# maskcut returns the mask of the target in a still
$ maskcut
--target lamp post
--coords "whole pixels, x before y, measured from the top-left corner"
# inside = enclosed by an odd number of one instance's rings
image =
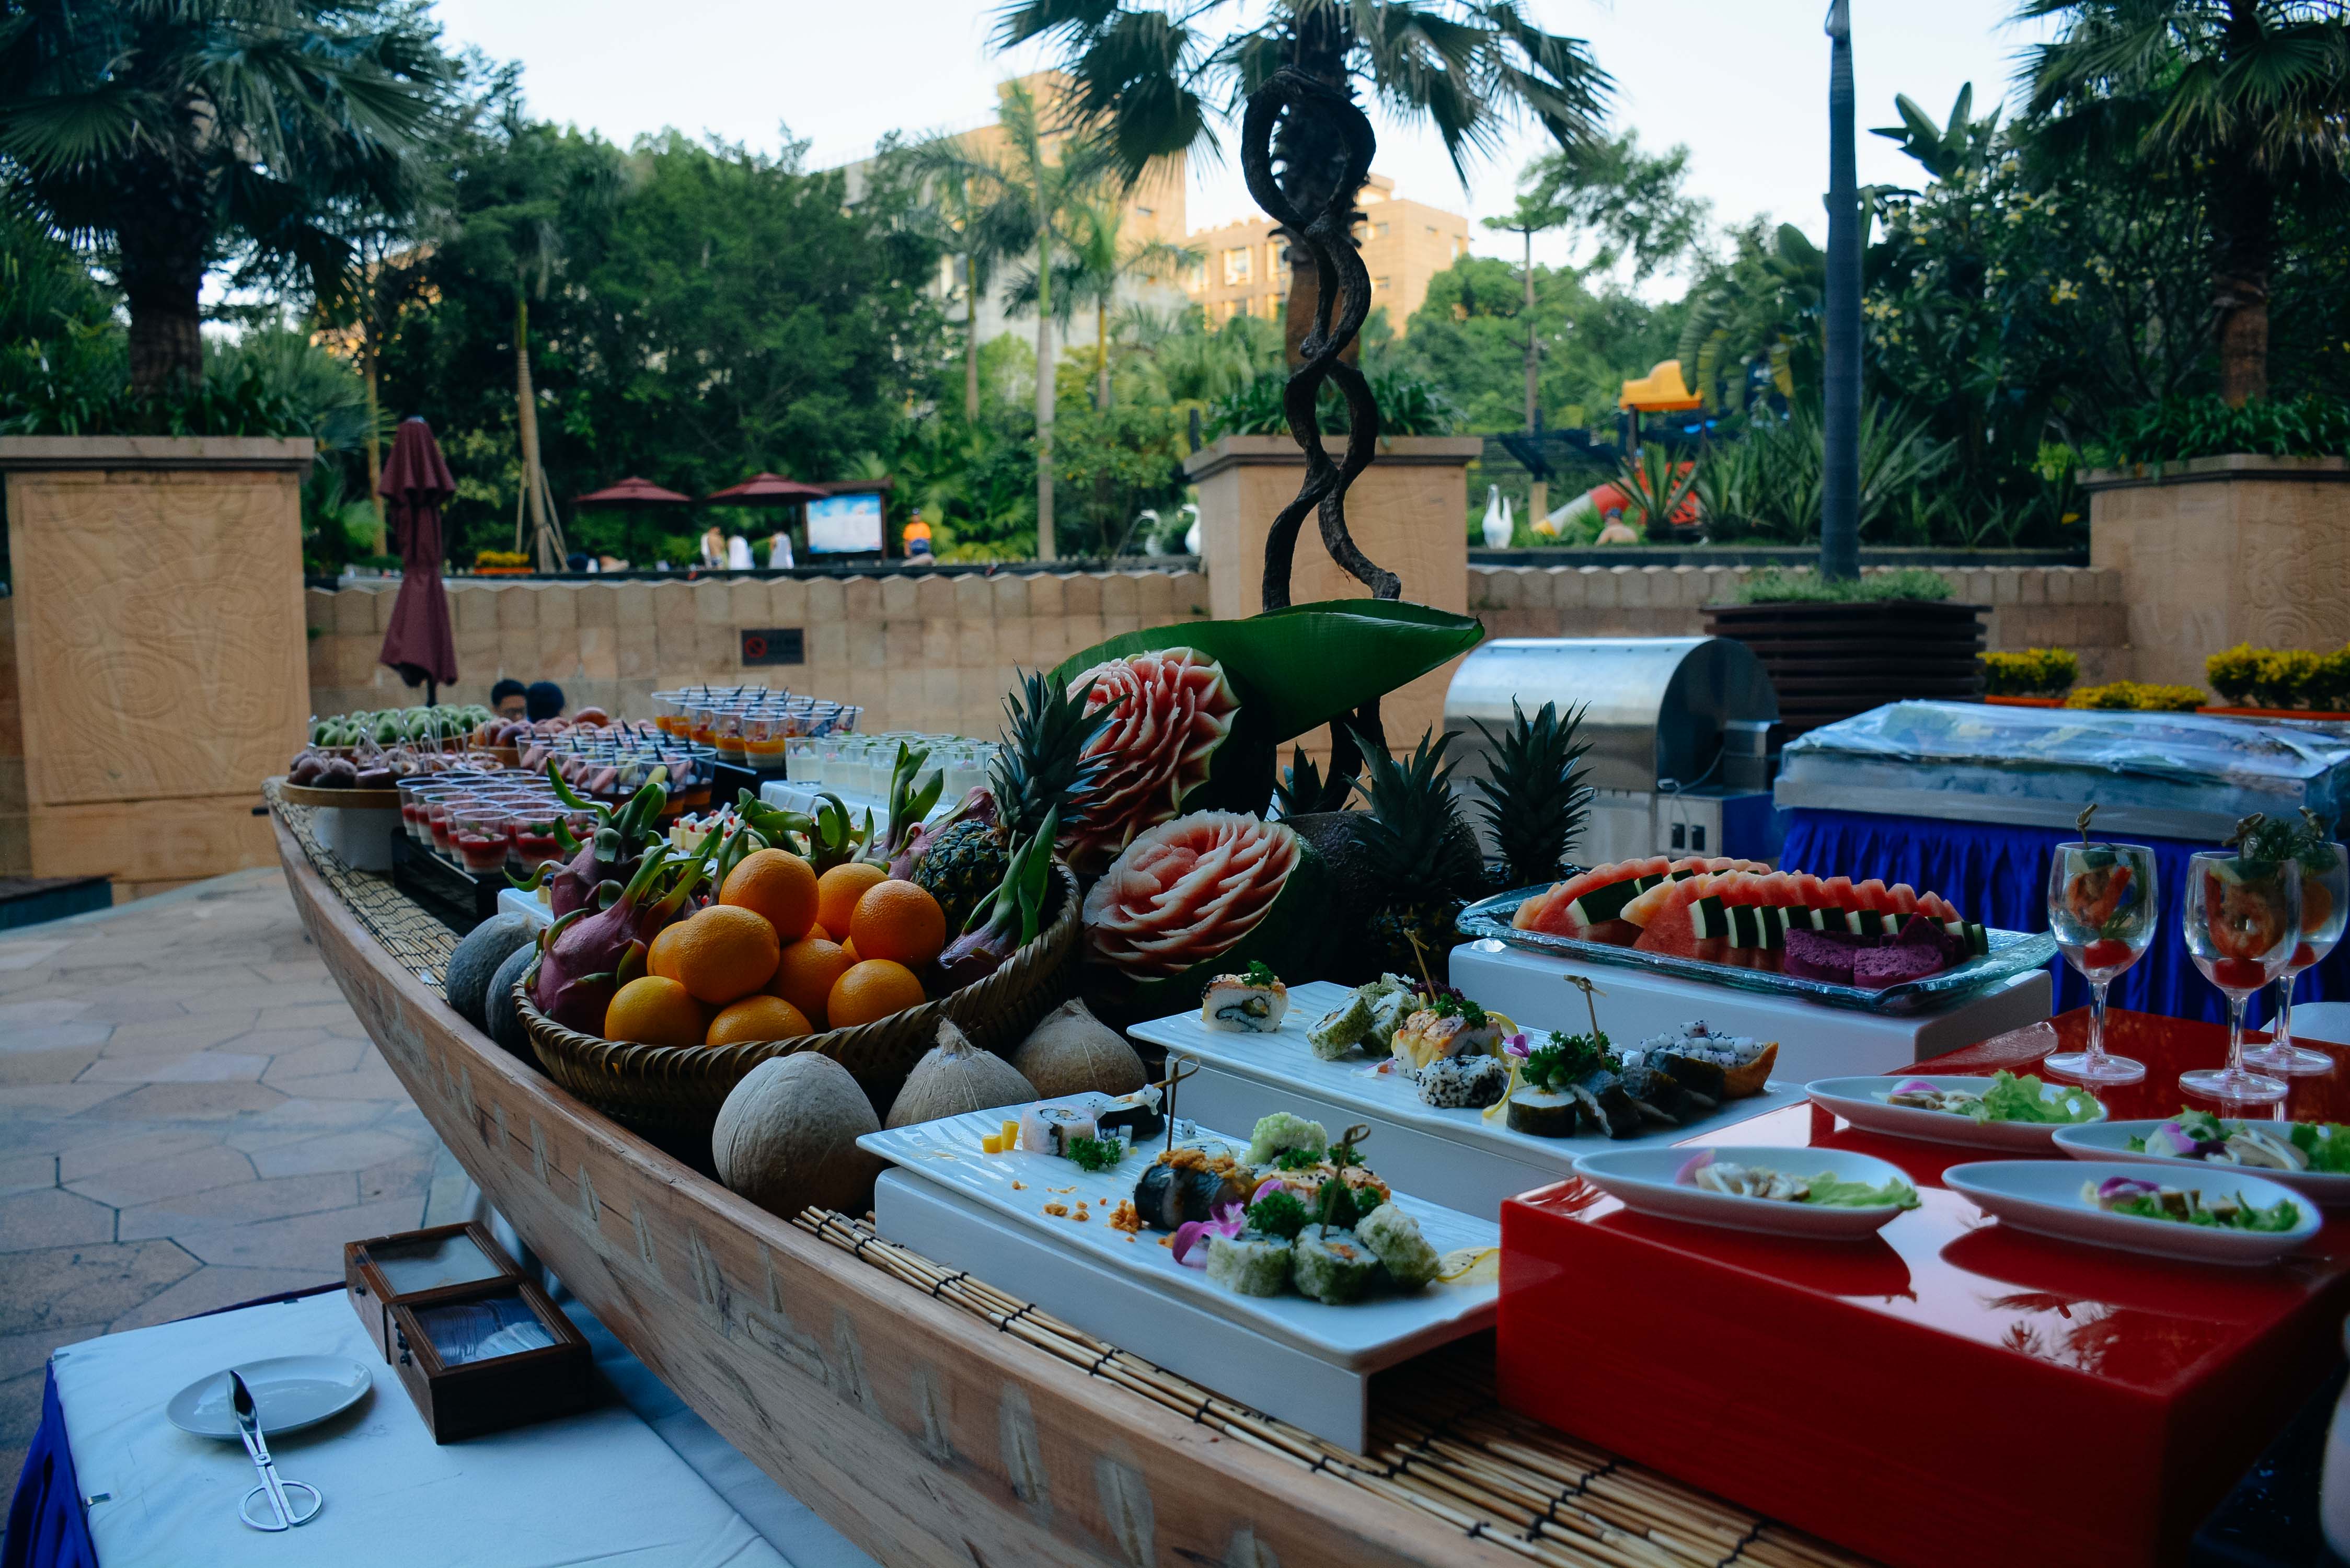
[[[1826,202],[1828,223],[1825,310],[1824,430],[1820,573],[1823,578],[1857,577],[1857,514],[1859,466],[1861,236],[1855,142],[1855,94],[1850,32],[1850,0],[1831,0],[1825,28],[1832,42],[1829,95],[1830,170]]]

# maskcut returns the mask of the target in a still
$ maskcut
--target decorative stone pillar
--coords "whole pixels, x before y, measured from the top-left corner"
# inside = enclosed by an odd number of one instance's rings
[[[1346,513],[1353,540],[1372,561],[1400,576],[1405,598],[1440,609],[1467,614],[1467,466],[1482,453],[1479,437],[1392,437],[1380,440],[1377,458],[1347,492]],[[1237,619],[1260,613],[1266,535],[1275,514],[1296,495],[1305,477],[1305,458],[1289,435],[1224,437],[1186,459],[1186,472],[1199,488],[1202,566],[1207,575],[1210,615]],[[1443,699],[1457,659],[1404,687],[1382,701],[1382,718],[1391,750],[1406,750],[1442,717]],[[1337,566],[1322,545],[1315,515],[1308,514],[1297,537],[1292,590],[1294,604],[1368,596],[1365,587]],[[1326,746],[1326,731],[1304,739],[1310,752]]]
[[[2332,650],[2350,641],[2350,462],[2339,457],[2297,459],[2229,455],[2085,473],[2081,484],[2090,495],[2092,566],[2122,573],[2134,679],[2145,681],[2205,686],[2204,660],[2211,654],[2247,641],[2256,646]]]
[[[120,898],[276,860],[267,823],[252,815],[262,778],[283,769],[304,738],[308,705],[298,488],[314,458],[308,438],[0,437],[9,550],[11,646],[0,662],[0,875],[112,877]]]

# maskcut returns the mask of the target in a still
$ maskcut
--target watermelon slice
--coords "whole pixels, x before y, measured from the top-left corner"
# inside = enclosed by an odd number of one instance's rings
[[[1595,867],[1553,889],[1555,896],[1534,923],[1524,927],[1572,939],[1629,946],[1638,932],[1621,919],[1623,909],[1646,889],[1663,884],[1671,864],[1665,857],[1651,857]]]
[[[1731,954],[1730,921],[1725,896],[1741,884],[1752,879],[1750,873],[1700,873],[1651,890],[1635,903],[1652,901],[1635,948],[1707,962],[1726,963]]]

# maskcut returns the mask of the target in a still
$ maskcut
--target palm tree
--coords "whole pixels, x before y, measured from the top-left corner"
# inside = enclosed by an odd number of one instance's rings
[[[1020,251],[1034,235],[1026,222],[1027,201],[1012,187],[1008,171],[965,151],[954,138],[940,138],[909,149],[909,167],[928,187],[928,216],[940,247],[961,264],[964,301],[964,411],[966,421],[976,421],[980,407],[978,304],[990,287],[996,266]]]
[[[296,277],[325,296],[349,263],[346,229],[359,214],[405,211],[421,156],[442,137],[458,68],[439,47],[438,29],[420,0],[121,0],[101,5],[57,0],[0,0],[0,176],[43,220],[111,261],[128,305],[130,386],[141,395],[202,381],[200,291],[208,270],[233,254],[246,276]]]
[[[1088,302],[1094,306],[1097,366],[1097,409],[1107,410],[1111,405],[1109,310],[1118,292],[1129,281],[1163,279],[1201,262],[1203,254],[1192,247],[1156,238],[1129,241],[1123,236],[1125,205],[1113,197],[1083,203],[1075,213],[1067,293],[1074,301]]]
[[[2350,9],[2339,0],[2022,0],[2019,18],[2062,17],[2064,31],[2026,56],[2027,129],[2041,151],[2062,159],[2090,151],[2118,153],[2186,172],[2201,182],[2213,239],[2211,296],[2221,394],[2231,406],[2267,393],[2269,280],[2277,256],[2276,208],[2280,197],[2303,190],[2337,197],[2350,148]]]
[[[1006,0],[998,12],[997,46],[1006,49],[1041,38],[1055,42],[1073,88],[1067,108],[1071,123],[1098,127],[1126,180],[1137,180],[1153,158],[1218,146],[1214,120],[1236,120],[1250,93],[1286,64],[1343,91],[1361,83],[1390,112],[1428,118],[1464,180],[1468,157],[1492,150],[1519,114],[1531,114],[1566,149],[1595,144],[1611,83],[1581,40],[1544,32],[1530,22],[1522,0],[1276,0],[1255,25],[1236,0],[1161,6],[1133,0]],[[1347,156],[1324,117],[1288,116],[1276,131],[1273,149],[1282,192],[1303,212],[1319,211],[1335,197]],[[1290,362],[1316,316],[1316,269],[1294,265],[1286,320]],[[1216,32],[1219,13],[1232,18],[1232,31]]]

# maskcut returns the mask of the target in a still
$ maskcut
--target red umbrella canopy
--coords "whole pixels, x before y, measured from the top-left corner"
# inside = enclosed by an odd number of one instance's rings
[[[704,497],[704,504],[792,504],[828,496],[832,493],[824,487],[795,481],[772,472],[762,472],[743,482]]]
[[[441,508],[454,493],[453,479],[429,425],[420,417],[400,422],[379,484],[402,562],[403,575],[379,660],[399,670],[409,683],[453,684],[458,676],[450,612],[442,580],[443,545]]]
[[[691,505],[691,497],[661,487],[639,477],[629,476],[606,488],[574,497],[574,505],[598,507],[645,507],[663,505]]]

